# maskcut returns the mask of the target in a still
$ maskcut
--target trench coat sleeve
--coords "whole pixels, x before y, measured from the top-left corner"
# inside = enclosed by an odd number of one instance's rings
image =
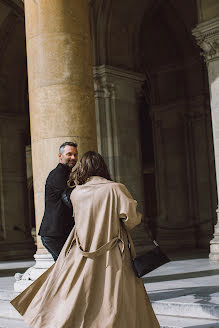
[[[119,216],[122,221],[127,229],[129,230],[133,229],[136,225],[140,224],[142,215],[136,210],[137,205],[137,201],[133,199],[133,198],[127,189],[123,184],[118,184],[118,193],[119,203],[118,201],[119,209]]]

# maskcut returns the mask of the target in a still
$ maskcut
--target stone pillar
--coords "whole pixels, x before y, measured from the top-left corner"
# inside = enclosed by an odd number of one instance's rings
[[[17,259],[32,256],[34,249],[34,242],[31,236],[31,229],[28,218],[28,205],[26,197],[27,193],[26,165],[25,150],[25,130],[27,129],[28,121],[21,115],[12,114],[14,115],[0,113],[0,118],[0,260]]]
[[[93,76],[91,54],[91,46],[88,7],[88,0],[74,0],[70,1],[60,0],[39,0],[35,1],[25,0],[25,11],[26,33],[29,90],[30,110],[31,138],[34,190],[36,217],[36,231],[38,231],[44,211],[44,187],[47,175],[57,164],[58,147],[65,141],[74,141],[78,142],[79,156],[87,150],[97,150],[96,131],[96,125],[93,89]],[[36,256],[44,256],[45,251],[38,238],[38,248]]]
[[[193,35],[196,37],[198,45],[203,49],[202,55],[204,56],[208,68],[209,84],[211,99],[211,103],[212,121],[214,142],[215,160],[217,187],[219,189],[219,17],[200,23],[193,31]],[[217,213],[218,220],[215,226],[214,238],[210,241],[210,254],[209,256],[211,260],[219,260],[219,210],[218,208]]]
[[[138,73],[103,65],[94,68],[95,102],[96,108],[98,149],[105,159],[109,167],[112,178],[118,182],[124,183],[138,202],[140,211],[144,213],[144,201],[143,178],[139,125],[138,102],[138,94],[140,94],[142,85],[145,79],[144,75]],[[140,253],[147,247],[148,237],[144,229],[144,223],[135,229],[132,234],[135,244],[137,252]]]
[[[153,128],[155,164],[157,206],[156,229],[156,239],[159,244],[168,250],[175,249],[176,243],[178,248],[187,247],[191,248],[195,247],[194,233],[194,229],[190,220],[188,220],[188,206],[187,191],[188,185],[192,182],[187,180],[186,171],[187,171],[185,157],[185,138],[183,117],[185,110],[188,105],[186,101],[179,101],[168,104],[151,105],[151,112]]]
[[[187,194],[188,212],[188,217],[192,219],[189,223],[193,225],[193,230],[195,246],[199,248],[203,248],[207,249],[212,236],[215,222],[216,214],[215,210],[217,202],[217,193],[215,177],[214,154],[212,135],[211,117],[209,100],[204,96],[195,97],[188,101],[187,108],[189,109],[184,115],[184,127],[185,141],[186,177],[188,188]]]

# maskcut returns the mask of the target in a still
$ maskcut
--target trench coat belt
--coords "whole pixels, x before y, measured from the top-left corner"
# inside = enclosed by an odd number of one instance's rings
[[[83,250],[81,246],[78,238],[77,233],[75,234],[76,238],[76,242],[79,249],[82,255],[83,256],[87,258],[93,259],[105,253],[109,250],[113,248],[118,244],[121,242],[123,243],[123,241],[120,237],[116,237],[111,240],[100,247],[94,251],[92,252],[87,252]]]

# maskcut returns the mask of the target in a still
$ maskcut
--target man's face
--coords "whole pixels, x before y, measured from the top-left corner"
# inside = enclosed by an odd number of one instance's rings
[[[76,147],[66,145],[61,155],[59,152],[59,162],[69,167],[69,168],[73,168],[77,162],[78,158],[78,152]]]

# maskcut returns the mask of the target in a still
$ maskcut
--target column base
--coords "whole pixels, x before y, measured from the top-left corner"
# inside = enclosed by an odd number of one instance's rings
[[[186,229],[185,228],[179,229],[173,229],[171,230],[167,228],[162,228],[158,227],[156,233],[156,240],[158,244],[163,248],[161,249],[172,250],[177,250],[177,249],[181,250],[182,248],[193,249],[196,247],[195,234],[194,229],[190,228]]]
[[[54,264],[54,261],[52,257],[49,253],[41,254],[37,254],[37,252],[34,256],[36,263],[35,265],[27,269],[27,271],[23,274],[17,273],[15,274],[15,278],[16,282],[14,284],[14,291],[19,293],[21,292],[29,286],[41,275]]]
[[[210,250],[209,259],[212,261],[219,261],[219,223],[215,226],[215,230],[214,237],[210,242]]]
[[[1,241],[0,244],[0,261],[11,260],[19,260],[32,258],[32,257],[36,250],[36,247],[32,238],[30,239],[21,241],[13,242],[15,241],[8,242],[10,241]]]

